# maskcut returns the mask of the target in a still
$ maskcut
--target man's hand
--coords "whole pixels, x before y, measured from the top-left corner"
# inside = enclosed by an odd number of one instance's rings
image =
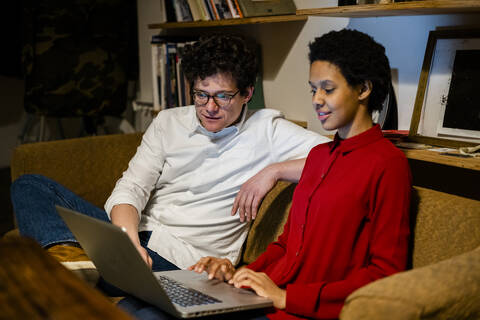
[[[228,282],[238,288],[243,287],[249,287],[255,291],[259,296],[266,297],[272,300],[275,307],[279,309],[285,309],[286,305],[286,290],[280,288],[264,273],[256,272],[250,269],[246,268],[241,268],[235,273],[233,278]]]
[[[204,257],[200,259],[197,263],[189,267],[188,269],[196,272],[201,273],[205,270],[208,274],[208,278],[211,279],[215,278],[222,281],[226,281],[230,280],[233,276],[235,272],[235,268],[232,263],[229,259],[222,259],[208,256],[210,257]]]
[[[278,169],[275,163],[263,169],[244,183],[241,188],[236,197],[232,208],[231,215],[235,215],[238,211],[240,220],[241,222],[250,221],[256,218],[258,208],[263,198],[275,185],[278,179],[276,175]]]
[[[275,185],[278,180],[284,180],[296,183],[300,180],[306,158],[300,159],[292,160],[271,164],[260,171],[244,183],[236,197],[231,212],[232,216],[239,212],[240,222],[249,221],[256,218],[257,211],[263,198]]]
[[[139,252],[141,256],[146,263],[150,268],[151,270],[153,264],[152,260],[147,251],[144,247],[140,245],[136,245],[135,247]]]

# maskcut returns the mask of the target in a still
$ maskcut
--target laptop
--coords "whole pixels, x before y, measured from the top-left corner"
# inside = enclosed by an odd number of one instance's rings
[[[271,300],[257,295],[251,290],[236,288],[220,280],[209,280],[206,273],[199,274],[193,271],[183,270],[152,272],[140,255],[125,231],[115,225],[82,214],[60,206],[56,206],[58,212],[98,270],[100,274],[107,282],[132,295],[151,304],[176,317],[183,318],[190,318],[237,311],[269,307],[273,305]]]

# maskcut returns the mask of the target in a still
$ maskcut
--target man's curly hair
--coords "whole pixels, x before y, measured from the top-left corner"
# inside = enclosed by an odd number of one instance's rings
[[[214,34],[201,37],[197,42],[186,46],[182,58],[182,62],[187,80],[192,84],[199,79],[204,79],[219,73],[223,73],[230,74],[235,81],[241,95],[247,95],[247,87],[254,86],[258,71],[258,66],[257,47],[254,42],[238,35],[228,34]]]
[[[368,111],[381,110],[391,84],[391,73],[388,59],[385,54],[385,48],[368,35],[356,30],[345,29],[338,31],[331,31],[316,39],[309,44],[309,57],[310,65],[314,62],[319,60],[331,63],[338,67],[350,86],[354,86],[362,83],[369,79],[372,83],[372,91],[369,98]]]

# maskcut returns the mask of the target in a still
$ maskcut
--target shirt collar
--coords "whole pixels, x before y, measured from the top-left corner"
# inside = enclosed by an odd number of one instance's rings
[[[245,104],[242,109],[240,121],[236,123],[217,132],[211,132],[205,129],[200,122],[196,114],[195,108],[194,116],[192,120],[191,130],[189,135],[190,137],[197,133],[207,136],[213,140],[217,139],[222,138],[233,133],[236,134],[240,131],[244,124],[246,117],[248,109],[247,103]]]
[[[366,131],[359,134],[350,138],[344,140],[339,137],[338,132],[336,133],[333,141],[329,143],[330,153],[337,149],[344,154],[374,142],[383,138],[383,134],[378,123],[371,128]]]

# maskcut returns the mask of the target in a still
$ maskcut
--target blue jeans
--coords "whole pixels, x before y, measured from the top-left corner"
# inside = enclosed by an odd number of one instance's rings
[[[11,186],[11,198],[19,229],[21,235],[31,237],[44,247],[66,242],[78,242],[56,211],[55,205],[59,205],[110,223],[108,216],[105,211],[88,202],[58,183],[44,176],[32,174],[19,177]],[[124,299],[119,302],[118,306],[139,319],[174,319],[157,308],[126,294],[120,290],[100,279],[98,287],[107,294],[115,296],[126,295]],[[147,247],[151,232],[139,232],[141,245],[145,247],[153,262],[152,267],[153,271],[163,271],[180,269]],[[232,315],[239,316],[238,319],[258,319],[266,319],[261,311],[250,311],[246,313],[230,314],[225,315],[225,319],[236,319]],[[211,319],[217,319],[222,316],[218,316]]]
[[[28,175],[23,175],[13,182],[11,189],[11,197],[14,210],[19,229],[21,235],[30,237],[36,240],[42,247],[47,247],[58,243],[71,242],[77,242],[74,236],[58,214],[54,205],[59,205],[98,219],[105,221],[110,222],[109,218],[105,211],[88,202],[58,183],[44,176],[30,174]],[[174,270],[179,268],[163,258],[154,251],[146,248],[153,261],[152,270],[157,271]],[[151,234],[151,232],[140,232],[139,235],[142,246],[146,247]]]
[[[129,297],[122,300],[118,303],[119,307],[135,317],[136,319],[143,320],[169,320],[178,319],[153,306],[134,298]],[[232,320],[268,320],[263,309],[258,309],[256,310],[251,310],[217,315],[201,317],[194,319],[217,320],[225,319]]]

